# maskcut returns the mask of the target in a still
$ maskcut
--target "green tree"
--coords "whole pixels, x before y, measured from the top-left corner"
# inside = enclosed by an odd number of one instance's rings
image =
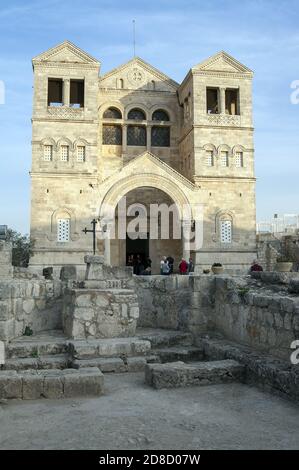
[[[28,267],[30,257],[33,256],[33,251],[34,241],[30,239],[29,235],[24,235],[11,229],[8,229],[7,234],[7,240],[12,242],[12,262],[13,266],[22,267]]]

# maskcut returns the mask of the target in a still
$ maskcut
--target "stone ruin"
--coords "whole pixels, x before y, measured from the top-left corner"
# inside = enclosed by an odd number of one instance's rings
[[[64,292],[63,301],[63,329],[67,336],[74,339],[129,337],[135,335],[139,313],[138,301],[136,293],[133,287],[128,287],[129,282],[132,277],[132,271],[128,268],[114,268],[104,265],[104,260],[103,256],[93,256],[87,255],[84,260],[86,264],[86,279],[81,282],[74,282],[71,288],[66,288]]]
[[[96,396],[105,393],[105,374],[144,371],[146,383],[155,388],[165,388],[230,382],[235,380],[263,388],[294,400],[299,401],[299,355],[291,346],[299,337],[299,273],[262,272],[249,276],[235,276],[206,274],[187,276],[133,276],[131,268],[107,266],[101,256],[85,256],[86,272],[84,281],[78,280],[74,266],[65,266],[61,271],[60,280],[31,274],[30,269],[13,269],[11,265],[11,245],[1,240],[0,259],[0,339],[5,345],[5,359],[0,367],[0,399],[17,398],[23,399],[54,398],[81,396]],[[291,353],[296,361],[290,362]]]

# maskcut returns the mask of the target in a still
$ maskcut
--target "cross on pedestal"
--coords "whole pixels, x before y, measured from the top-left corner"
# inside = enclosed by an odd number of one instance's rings
[[[96,246],[96,225],[98,221],[95,219],[94,218],[91,222],[92,226],[92,229],[87,229],[86,226],[84,230],[82,230],[85,234],[90,233],[94,234],[93,235],[93,253],[95,256]]]

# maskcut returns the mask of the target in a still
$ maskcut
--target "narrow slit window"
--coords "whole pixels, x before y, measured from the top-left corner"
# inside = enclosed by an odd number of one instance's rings
[[[228,151],[222,151],[220,157],[220,163],[222,167],[227,167],[229,166]]]
[[[220,223],[220,235],[221,243],[231,243],[232,241],[232,222],[229,220],[221,220]]]
[[[70,82],[70,106],[76,108],[83,108],[84,106],[84,80],[79,80],[71,79]]]
[[[63,80],[61,79],[55,79],[49,78],[48,81],[48,106],[58,106],[58,107],[63,105]]]
[[[207,152],[206,150],[206,165],[210,167],[212,167],[214,164],[214,160],[213,151],[208,150]]]
[[[61,161],[66,162],[70,161],[69,160],[69,146],[65,145],[62,145],[61,148]]]
[[[45,145],[44,148],[43,157],[44,161],[52,161],[53,155],[53,146],[51,145]]]
[[[86,157],[85,146],[78,146],[77,149],[77,162],[83,163],[84,161],[85,163]]]
[[[243,152],[236,152],[235,157],[235,166],[239,168],[242,167],[243,167]]]
[[[58,219],[57,222],[57,241],[60,242],[69,242],[70,238],[70,219]]]

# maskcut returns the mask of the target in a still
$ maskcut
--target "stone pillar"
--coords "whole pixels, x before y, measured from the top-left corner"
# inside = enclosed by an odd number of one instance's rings
[[[104,234],[104,263],[107,265],[111,265],[111,238],[113,222],[109,222],[106,226],[107,228],[105,233]]]
[[[8,279],[12,277],[13,276],[12,255],[12,243],[4,240],[0,240],[0,279]]]
[[[122,153],[125,154],[126,154],[127,150],[127,124],[124,124],[122,128]]]
[[[69,79],[65,79],[63,83],[63,105],[69,107],[70,103],[70,81]]]
[[[146,129],[147,135],[147,151],[151,151],[151,134],[152,126],[150,125],[148,125]]]
[[[226,89],[222,87],[220,89],[220,112],[221,114],[225,114],[225,91]]]
[[[183,258],[188,261],[188,260],[190,256],[190,252],[191,234],[191,221],[187,220],[182,222],[182,233],[183,253]]]

